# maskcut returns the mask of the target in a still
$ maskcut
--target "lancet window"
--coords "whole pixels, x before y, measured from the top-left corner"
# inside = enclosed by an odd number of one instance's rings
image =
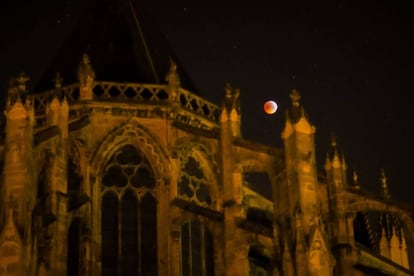
[[[114,153],[104,170],[102,182],[102,275],[157,275],[157,219],[155,189],[155,176],[148,161],[143,154],[132,145],[126,145]]]
[[[214,249],[212,233],[198,221],[192,221],[182,225],[181,230],[181,260],[182,276],[214,276]]]

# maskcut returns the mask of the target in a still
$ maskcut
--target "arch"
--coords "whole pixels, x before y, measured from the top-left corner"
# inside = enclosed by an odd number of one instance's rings
[[[114,154],[122,145],[129,144],[134,145],[141,150],[150,162],[157,175],[165,179],[167,178],[168,156],[166,152],[163,148],[157,137],[153,136],[149,130],[134,120],[131,120],[109,131],[102,140],[102,141],[97,144],[92,152],[90,159],[91,169],[94,171],[99,173],[100,171]]]
[[[267,172],[269,176],[270,174],[270,170],[267,165],[263,163],[265,162],[259,162],[258,160],[252,159],[245,159],[247,160],[242,160],[236,164],[235,170],[238,172],[242,173],[244,171],[263,172]]]
[[[156,182],[152,168],[144,154],[134,145],[130,143],[117,148],[101,169],[103,174],[99,185],[95,185],[95,193],[102,195],[97,198],[102,198],[101,204],[102,252],[102,275],[140,275],[145,272],[151,275],[157,275],[158,254],[157,229],[157,217]]]
[[[255,193],[259,194],[262,198],[266,199],[267,204],[260,207],[259,209],[266,209],[266,211],[273,212],[274,194],[274,190],[275,186],[273,185],[272,178],[273,174],[271,169],[263,162],[259,162],[258,160],[250,159],[245,159],[236,164],[235,171],[241,174],[242,178],[242,185],[248,188]],[[247,205],[250,200],[250,195],[244,195],[243,199]],[[266,186],[262,184],[268,184]]]
[[[183,142],[175,147],[174,151],[177,155],[180,169],[177,181],[177,194],[187,200],[194,200],[197,204],[211,206],[215,209],[218,209],[219,194],[217,176],[217,165],[212,156],[205,145],[198,142],[186,141],[180,141]]]
[[[402,223],[405,227],[407,235],[413,237],[414,235],[414,222],[409,213],[402,209],[393,205],[385,203],[380,201],[367,198],[362,199],[358,199],[350,204],[346,210],[350,213],[355,213],[364,211],[367,212],[371,211],[384,212],[393,213],[400,219]]]
[[[69,146],[68,155],[72,157],[73,161],[77,164],[79,164],[81,157],[81,149],[84,145],[84,141],[83,141],[80,139],[72,138],[72,136],[69,140]]]

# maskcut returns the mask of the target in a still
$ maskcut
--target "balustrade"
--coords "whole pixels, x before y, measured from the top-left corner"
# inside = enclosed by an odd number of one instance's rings
[[[168,89],[168,85],[133,83],[119,83],[115,82],[95,81],[93,88],[93,101],[102,102],[119,102],[145,104],[172,103],[169,96]],[[47,103],[49,103],[55,95],[60,97],[65,96],[70,106],[79,100],[79,85],[78,83],[59,88],[59,90],[51,90],[41,93],[33,94],[36,118],[36,127],[39,128],[45,126],[45,115]],[[177,104],[182,108],[212,121],[218,122],[219,108],[218,106],[187,90],[179,87]],[[77,119],[72,115],[80,112],[71,113],[70,120]]]

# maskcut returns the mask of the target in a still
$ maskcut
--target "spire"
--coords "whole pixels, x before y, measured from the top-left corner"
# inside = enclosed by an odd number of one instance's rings
[[[331,136],[331,148],[336,150],[337,148],[337,138],[336,136],[332,131]]]
[[[59,72],[57,72],[55,77],[54,80],[55,89],[57,89],[57,90],[61,88],[62,87],[62,83],[64,79],[61,76]]]
[[[381,169],[381,177],[380,177],[382,192],[382,198],[385,200],[389,200],[391,196],[390,195],[388,190],[387,177],[386,178],[384,169]]]
[[[395,225],[393,225],[392,228],[392,230],[390,242],[390,257],[392,261],[398,264],[400,264],[401,260],[400,243],[399,239],[398,239]]]
[[[401,244],[400,248],[401,252],[401,266],[405,267],[405,268],[409,269],[409,263],[408,259],[407,246],[405,236],[403,229],[402,227],[401,229]]]
[[[292,89],[291,93],[289,95],[290,98],[292,103],[292,107],[291,109],[290,116],[289,116],[293,123],[294,123],[298,122],[300,118],[305,117],[304,110],[300,103],[301,96],[297,89]]]
[[[10,105],[21,99],[22,96],[26,94],[27,90],[27,82],[28,82],[30,78],[23,72],[21,72],[17,77],[9,79],[8,94],[8,101],[10,101]]]
[[[360,187],[358,181],[358,175],[355,169],[353,171],[352,180],[353,178],[353,183],[355,190],[359,191],[360,189]]]
[[[386,233],[385,229],[382,225],[381,228],[381,233],[379,245],[380,255],[385,256],[383,257],[389,258],[390,256],[389,246],[389,242]]]
[[[335,168],[340,168],[342,164],[341,165],[341,160],[338,152],[337,145],[337,139],[335,135],[335,134],[332,133],[331,136],[331,150],[332,166]]]
[[[30,78],[23,72],[21,72],[19,76],[16,79],[18,86],[17,85],[19,92],[24,93],[26,92],[26,84],[27,82]]]
[[[301,98],[300,94],[299,93],[296,89],[292,89],[292,90],[289,96],[290,96],[292,103],[293,106],[298,106],[300,105],[299,101]]]

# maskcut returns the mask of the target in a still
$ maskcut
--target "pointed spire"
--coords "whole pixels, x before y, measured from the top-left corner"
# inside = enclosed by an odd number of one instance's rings
[[[358,175],[355,169],[354,169],[352,174],[353,183],[355,190],[359,191],[360,189],[359,183],[358,180]]]
[[[405,268],[409,269],[408,255],[407,250],[407,246],[405,236],[403,229],[402,227],[401,229],[401,244],[400,248],[401,260],[401,266],[405,267]]]
[[[228,82],[227,82],[224,89],[225,91],[225,100],[229,100],[230,102],[232,95],[232,91],[233,89],[230,83]]]
[[[61,76],[59,72],[57,72],[54,80],[55,89],[60,89],[62,87],[62,83],[64,79]]]
[[[290,113],[290,118],[294,124],[295,123],[298,122],[300,118],[305,117],[305,113],[303,108],[300,103],[301,96],[297,89],[292,89],[291,93],[289,95],[290,98],[292,103],[292,107]]]
[[[385,256],[383,257],[389,258],[390,256],[389,245],[388,236],[387,238],[385,227],[384,228],[381,224],[381,235],[379,245],[380,255]]]
[[[19,76],[16,79],[18,86],[18,88],[19,92],[24,93],[26,92],[26,86],[27,80],[28,82],[30,78],[23,72],[21,72]]]
[[[289,95],[291,99],[293,107],[294,106],[298,106],[300,105],[299,100],[301,99],[301,95],[300,94],[296,89],[292,89],[291,93]]]
[[[331,136],[331,147],[334,149],[338,148],[337,147],[337,138],[336,136],[332,131]]]
[[[335,134],[333,132],[331,135],[331,142],[332,166],[335,168],[339,168],[342,166],[340,157],[338,152],[337,143],[337,138]]]
[[[392,228],[390,243],[390,257],[392,261],[398,264],[400,264],[401,260],[400,246],[400,242],[397,236],[395,225],[393,225]]]
[[[386,177],[384,169],[381,169],[381,173],[380,182],[381,180],[382,195],[383,199],[388,200],[389,200],[391,196],[390,195],[388,190],[387,177]]]
[[[20,100],[20,97],[26,93],[27,84],[26,86],[26,84],[29,79],[29,77],[23,72],[21,72],[19,76],[15,78],[10,78],[9,80],[8,91],[8,95],[10,102],[11,105]]]

